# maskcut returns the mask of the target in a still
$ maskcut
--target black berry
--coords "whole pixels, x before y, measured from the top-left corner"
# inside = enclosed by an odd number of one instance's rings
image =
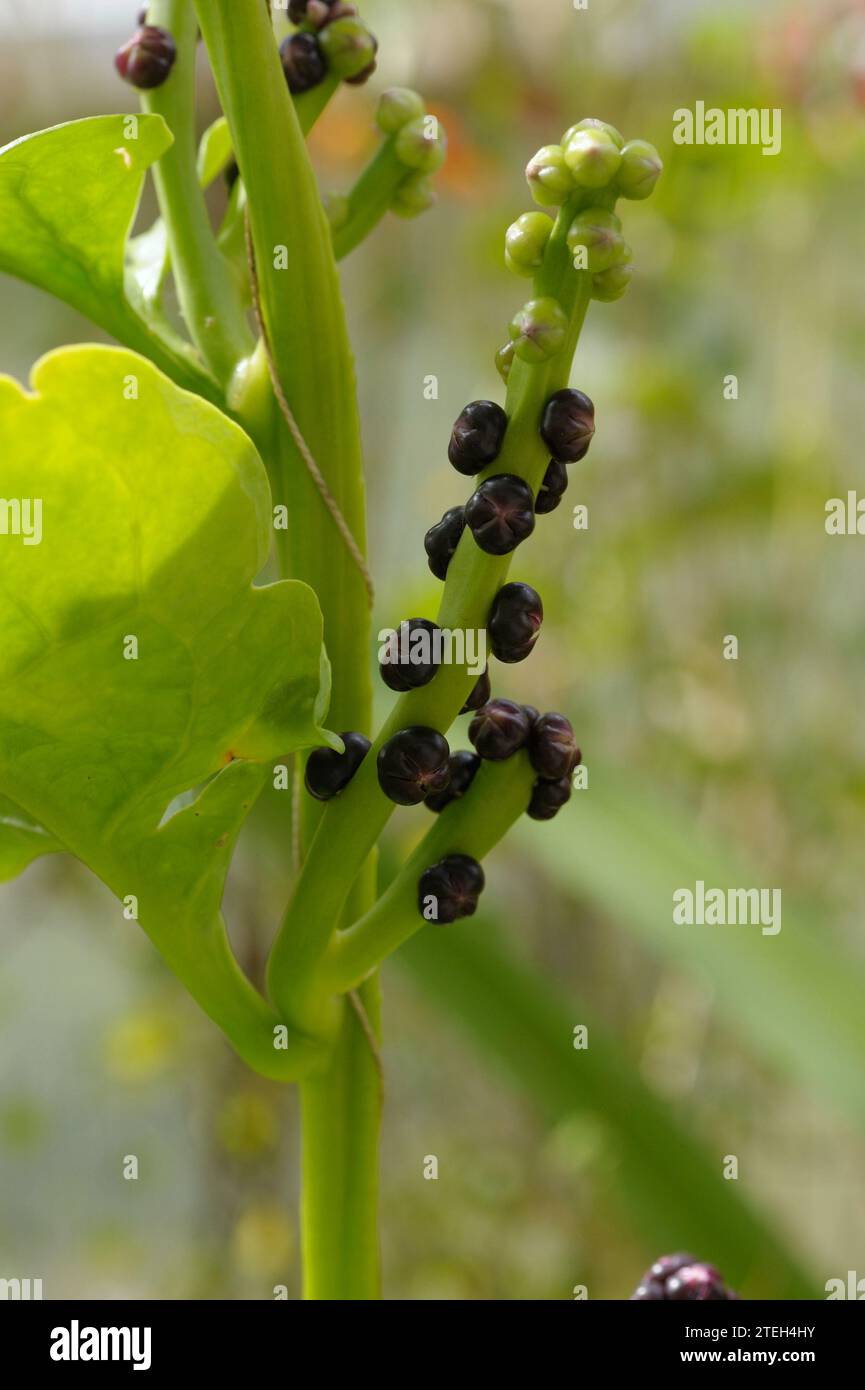
[[[631,1297],[632,1301],[660,1300],[679,1301],[721,1301],[738,1299],[738,1295],[726,1287],[719,1273],[713,1266],[696,1261],[691,1254],[682,1253],[662,1257],[652,1265]]]
[[[537,514],[548,514],[555,510],[559,505],[568,485],[568,476],[565,464],[553,458],[549,464],[535,503],[535,510]]]
[[[554,459],[566,463],[578,461],[584,457],[591,443],[595,427],[593,402],[581,391],[566,388],[555,393],[546,404],[542,420],[540,432]]]
[[[496,459],[501,449],[508,422],[507,415],[499,405],[486,399],[470,403],[464,408],[454,425],[448,451],[449,460],[455,469],[462,474],[472,477]]]
[[[299,32],[286,37],[280,46],[280,56],[288,87],[292,94],[300,94],[312,89],[324,79],[327,69],[326,61],[316,36],[305,32]]]
[[[565,716],[557,713],[548,713],[539,717],[532,727],[528,748],[531,765],[541,778],[553,781],[568,777],[578,765],[580,754],[572,726]]]
[[[431,795],[445,790],[450,779],[449,749],[446,739],[434,729],[420,726],[412,726],[399,732],[386,742],[379,752],[377,762],[378,780],[383,792],[398,805],[417,805]]]
[[[438,578],[444,581],[452,557],[462,536],[465,525],[465,509],[461,505],[445,512],[440,522],[436,523],[426,534],[424,542],[430,570]]]
[[[443,791],[427,797],[425,805],[434,812],[439,813],[453,801],[460,799],[468,790],[480,766],[481,760],[478,755],[467,750],[459,750],[449,756],[450,780],[448,787]]]
[[[513,582],[503,586],[497,593],[490,611],[488,626],[493,654],[502,662],[513,664],[523,660],[530,654],[539,635],[543,617],[543,605],[539,593],[529,585],[519,582]]]
[[[496,699],[489,702],[476,713],[469,726],[469,738],[481,758],[496,761],[505,760],[524,746],[529,736],[530,721],[522,705],[507,699]]]
[[[460,710],[460,714],[477,711],[490,700],[491,684],[488,670],[485,670],[476,683],[466,702]]]
[[[447,924],[474,914],[479,896],[484,887],[485,879],[480,863],[467,855],[451,854],[423,872],[418,882],[418,907],[421,914],[428,919]],[[431,916],[431,908],[436,915]]]
[[[420,688],[432,680],[438,669],[437,654],[437,641],[440,631],[434,623],[426,619],[414,618],[402,622],[397,630],[389,639],[380,662],[380,673],[384,682],[391,690],[401,693]]]
[[[539,717],[539,712],[535,707],[525,704],[523,708],[529,720],[530,728],[533,728]]]
[[[555,781],[540,780],[534,785],[527,814],[533,819],[541,821],[551,820],[568,801],[572,792],[570,777],[564,777]]]
[[[120,76],[134,87],[141,89],[153,89],[163,84],[169,75],[176,58],[176,45],[170,33],[162,28],[145,24],[140,27],[132,37],[115,55],[115,66]]]
[[[312,796],[319,800],[328,800],[343,790],[351,780],[370,748],[370,740],[360,733],[351,731],[340,734],[346,749],[342,754],[327,748],[315,749],[308,757],[305,776],[305,786]]]
[[[495,555],[503,555],[510,552],[533,531],[535,522],[532,491],[523,480],[513,475],[499,474],[483,482],[469,500],[465,509],[466,520],[479,547],[486,552]]]

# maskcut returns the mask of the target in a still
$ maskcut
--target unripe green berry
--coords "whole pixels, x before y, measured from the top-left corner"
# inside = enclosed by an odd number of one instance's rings
[[[548,145],[540,149],[529,162],[526,169],[526,176],[533,199],[542,206],[553,206],[560,205],[570,193],[574,192],[574,180],[566,163],[563,149],[556,145]]]
[[[595,118],[587,118],[571,126],[564,134],[560,142],[563,148],[566,147],[576,132],[585,129],[604,131],[608,134],[620,151],[624,147],[625,141],[623,135],[611,124]]]
[[[410,168],[425,174],[434,173],[444,162],[446,150],[446,136],[437,119],[433,116],[424,115],[411,120],[402,126],[396,136],[394,148],[399,161]]]
[[[626,244],[623,246],[621,259],[606,270],[593,276],[591,293],[593,299],[604,302],[612,302],[622,297],[630,284],[633,274],[633,265],[631,248]]]
[[[508,381],[513,364],[515,353],[515,346],[513,342],[509,340],[496,354],[495,361],[496,368],[505,383]]]
[[[643,140],[634,140],[627,143],[622,152],[622,157],[617,179],[617,185],[623,196],[633,200],[643,200],[650,196],[663,169],[663,163],[655,147]]]
[[[331,229],[335,231],[344,225],[348,218],[349,212],[349,202],[346,196],[339,193],[331,192],[324,195],[322,200],[326,216]]]
[[[545,249],[553,229],[553,222],[546,214],[539,212],[530,212],[522,215],[510,226],[506,234],[506,264],[516,275],[531,276],[543,263]]]
[[[424,115],[425,109],[422,97],[416,92],[407,88],[394,87],[387,90],[380,96],[376,114],[376,120],[379,127],[385,134],[395,134],[407,123]]]
[[[523,361],[534,364],[541,363],[559,352],[565,344],[569,323],[567,316],[558,301],[550,296],[530,301],[515,315],[510,325],[510,338],[514,345],[515,354]]]
[[[576,130],[564,150],[565,162],[575,181],[581,187],[595,189],[606,187],[616,175],[622,160],[622,154],[607,131],[590,128]]]
[[[374,62],[377,49],[377,41],[365,24],[358,18],[346,17],[335,20],[319,32],[318,41],[327,61],[329,71],[341,79],[347,80],[357,77]]]
[[[435,204],[437,199],[428,175],[418,171],[407,176],[398,186],[391,205],[391,211],[404,218],[410,219],[421,215]]]
[[[569,228],[567,243],[576,263],[578,259],[585,262],[577,265],[577,269],[585,269],[594,274],[605,271],[620,259],[624,245],[621,222],[615,214],[600,208],[589,208],[580,213]]]

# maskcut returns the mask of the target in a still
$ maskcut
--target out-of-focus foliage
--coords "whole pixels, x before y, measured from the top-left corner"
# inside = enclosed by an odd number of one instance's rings
[[[364,10],[381,39],[380,69],[369,89],[342,93],[313,138],[323,189],[343,189],[373,143],[374,94],[392,81],[419,86],[449,129],[442,207],[412,225],[391,219],[342,265],[362,393],[379,626],[434,611],[439,587],[422,565],[425,527],[466,492],[445,461],[450,423],[468,399],[502,396],[492,357],[525,290],[502,266],[504,228],[531,205],[521,172],[528,157],[574,121],[595,114],[656,143],[667,167],[653,202],[625,209],[637,274],[623,302],[592,306],[573,381],[596,402],[598,434],[560,509],[540,523],[512,571],[544,594],[546,627],[529,664],[492,672],[496,691],[573,715],[591,778],[568,819],[523,830],[489,860],[484,923],[461,925],[555,985],[576,1026],[585,1007],[621,1056],[717,1166],[737,1155],[740,1177],[729,1185],[806,1272],[814,1289],[862,1262],[865,1219],[854,1031],[841,1028],[864,972],[859,864],[865,824],[865,609],[861,600],[862,538],[825,535],[825,501],[865,486],[860,450],[865,318],[859,284],[865,137],[865,9],[859,0],[782,0],[762,5],[611,0],[578,12],[565,0],[366,0]],[[4,922],[0,965],[0,1240],[4,1269],[46,1278],[46,1294],[269,1297],[276,1283],[297,1291],[293,1101],[244,1075],[97,887],[63,858],[37,865],[0,899]],[[550,1120],[525,1071],[518,1092],[475,1046],[478,1029],[455,950],[453,1006],[444,983],[425,996],[422,969],[386,971],[386,1103],[382,1214],[387,1293],[402,1298],[568,1298],[577,1283],[599,1298],[624,1297],[654,1254],[644,1188],[622,1182],[603,1109],[580,1102]],[[111,76],[110,55],[134,19],[119,2],[115,20],[69,64],[70,42],[18,39],[15,82],[3,87],[2,142],[60,120],[130,104]],[[226,904],[240,954],[254,977],[289,883],[277,793],[246,837]],[[760,937],[756,928],[685,928],[673,944],[669,892],[730,863],[748,866],[740,886],[781,887],[791,936]],[[21,376],[46,348],[96,334],[33,290],[5,281],[0,367]],[[753,148],[673,145],[673,111],[696,104],[782,109],[783,149],[774,159]],[[788,967],[797,921],[816,963],[813,982]],[[391,849],[400,856],[418,833],[420,811],[394,818]],[[589,531],[572,529],[571,508],[589,506]],[[778,1269],[748,1270],[756,1288],[773,1285]],[[121,1177],[126,1154],[141,1158],[138,1182]],[[423,1181],[424,1156],[439,1157],[439,1181]],[[739,637],[738,661],[722,659],[728,634]],[[561,1043],[570,1065],[580,1067],[568,1030]],[[723,396],[728,376],[738,377],[738,400]]]

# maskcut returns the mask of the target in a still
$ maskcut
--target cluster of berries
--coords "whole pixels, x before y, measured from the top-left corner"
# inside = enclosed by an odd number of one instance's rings
[[[631,1301],[658,1300],[685,1301],[715,1301],[738,1300],[738,1295],[726,1287],[719,1273],[713,1266],[696,1261],[692,1255],[684,1253],[661,1257],[652,1265],[631,1297]]]
[[[353,85],[362,85],[372,76],[376,67],[377,40],[359,17],[356,7],[341,0],[290,0],[289,18],[302,28],[284,39],[280,47],[280,57],[290,91],[297,96],[319,85],[330,73]]]

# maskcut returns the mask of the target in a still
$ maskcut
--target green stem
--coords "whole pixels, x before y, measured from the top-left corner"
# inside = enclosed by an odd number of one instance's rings
[[[379,749],[397,730],[417,724],[447,731],[464,703],[476,678],[462,665],[442,666],[429,686],[400,697],[348,789],[325,808],[271,956],[270,974],[273,996],[281,1010],[304,1031],[314,1032],[321,1027],[321,1001],[311,995],[316,966],[327,949],[352,883],[395,808],[377,785],[376,759]],[[591,297],[591,275],[574,271],[565,238],[576,211],[576,198],[561,208],[535,288],[538,295],[555,294],[569,315],[571,327],[567,348],[548,361],[535,366],[516,360],[509,379],[506,406],[509,422],[501,454],[476,481],[498,473],[516,473],[538,492],[550,458],[538,431],[545,400],[569,381],[572,358]],[[485,628],[493,598],[507,577],[513,556],[493,557],[480,550],[467,529],[450,565],[437,621],[440,627],[460,630]]]
[[[195,74],[197,31],[195,12],[189,0],[152,0],[148,8],[149,22],[167,29],[176,41],[177,59],[166,83],[142,94],[143,109],[162,115],[174,135],[174,144],[159,160],[153,171],[161,213],[166,225],[171,263],[183,317],[206,364],[222,385],[229,381],[238,361],[252,351],[253,341],[233,272],[217,248],[197,174],[197,146],[195,126]]]
[[[349,254],[374,228],[390,209],[395,193],[409,172],[395,155],[395,137],[390,137],[384,143],[358,179],[348,195],[348,218],[333,233],[334,254],[339,261]]]

